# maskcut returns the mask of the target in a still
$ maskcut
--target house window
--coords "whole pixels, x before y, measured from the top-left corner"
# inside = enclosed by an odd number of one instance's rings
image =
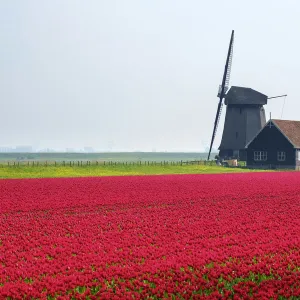
[[[298,148],[297,153],[297,160],[300,161],[300,150]]]
[[[267,151],[254,151],[254,160],[257,161],[266,161],[267,159]]]
[[[233,150],[233,156],[234,158],[238,158],[239,156],[239,150]]]
[[[277,154],[277,160],[280,161],[285,161],[286,157],[286,153],[283,151],[278,151]]]

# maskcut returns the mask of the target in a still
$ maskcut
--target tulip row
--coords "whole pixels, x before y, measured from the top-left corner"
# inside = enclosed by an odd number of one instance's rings
[[[292,172],[276,173],[257,173],[206,175],[183,175],[48,179],[0,180],[0,298],[15,299],[67,299],[71,298],[94,299],[161,299],[234,298],[257,298],[300,297],[300,218],[300,173]]]

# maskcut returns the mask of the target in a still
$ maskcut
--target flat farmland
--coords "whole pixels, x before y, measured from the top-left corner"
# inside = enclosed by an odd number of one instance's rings
[[[300,295],[300,172],[276,172],[272,173],[255,173],[196,175],[136,176],[36,179],[0,179],[0,299],[69,299],[73,298],[92,299],[194,299],[206,297],[212,299],[226,298],[253,299],[298,299]]]
[[[0,179],[17,178],[43,178],[66,177],[81,177],[104,176],[117,176],[136,175],[181,174],[200,174],[223,173],[234,173],[263,171],[264,170],[259,170],[243,168],[226,167],[218,166],[214,164],[210,165],[186,164],[182,165],[164,165],[159,163],[155,165],[141,165],[137,164],[133,165],[125,165],[121,164],[113,165],[101,165],[69,166],[38,165],[32,166],[23,165],[17,166],[0,165]]]

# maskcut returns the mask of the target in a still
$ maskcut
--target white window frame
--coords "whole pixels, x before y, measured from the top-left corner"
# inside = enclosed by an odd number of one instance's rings
[[[286,152],[284,151],[277,151],[277,160],[280,161],[285,161],[286,159]]]
[[[254,151],[254,161],[267,161],[267,151]]]
[[[297,151],[297,160],[300,161],[300,150],[298,148]]]

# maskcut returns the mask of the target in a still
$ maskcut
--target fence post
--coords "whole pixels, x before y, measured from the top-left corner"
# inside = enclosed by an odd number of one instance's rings
[[[180,164],[182,167],[182,161],[181,159]]]

